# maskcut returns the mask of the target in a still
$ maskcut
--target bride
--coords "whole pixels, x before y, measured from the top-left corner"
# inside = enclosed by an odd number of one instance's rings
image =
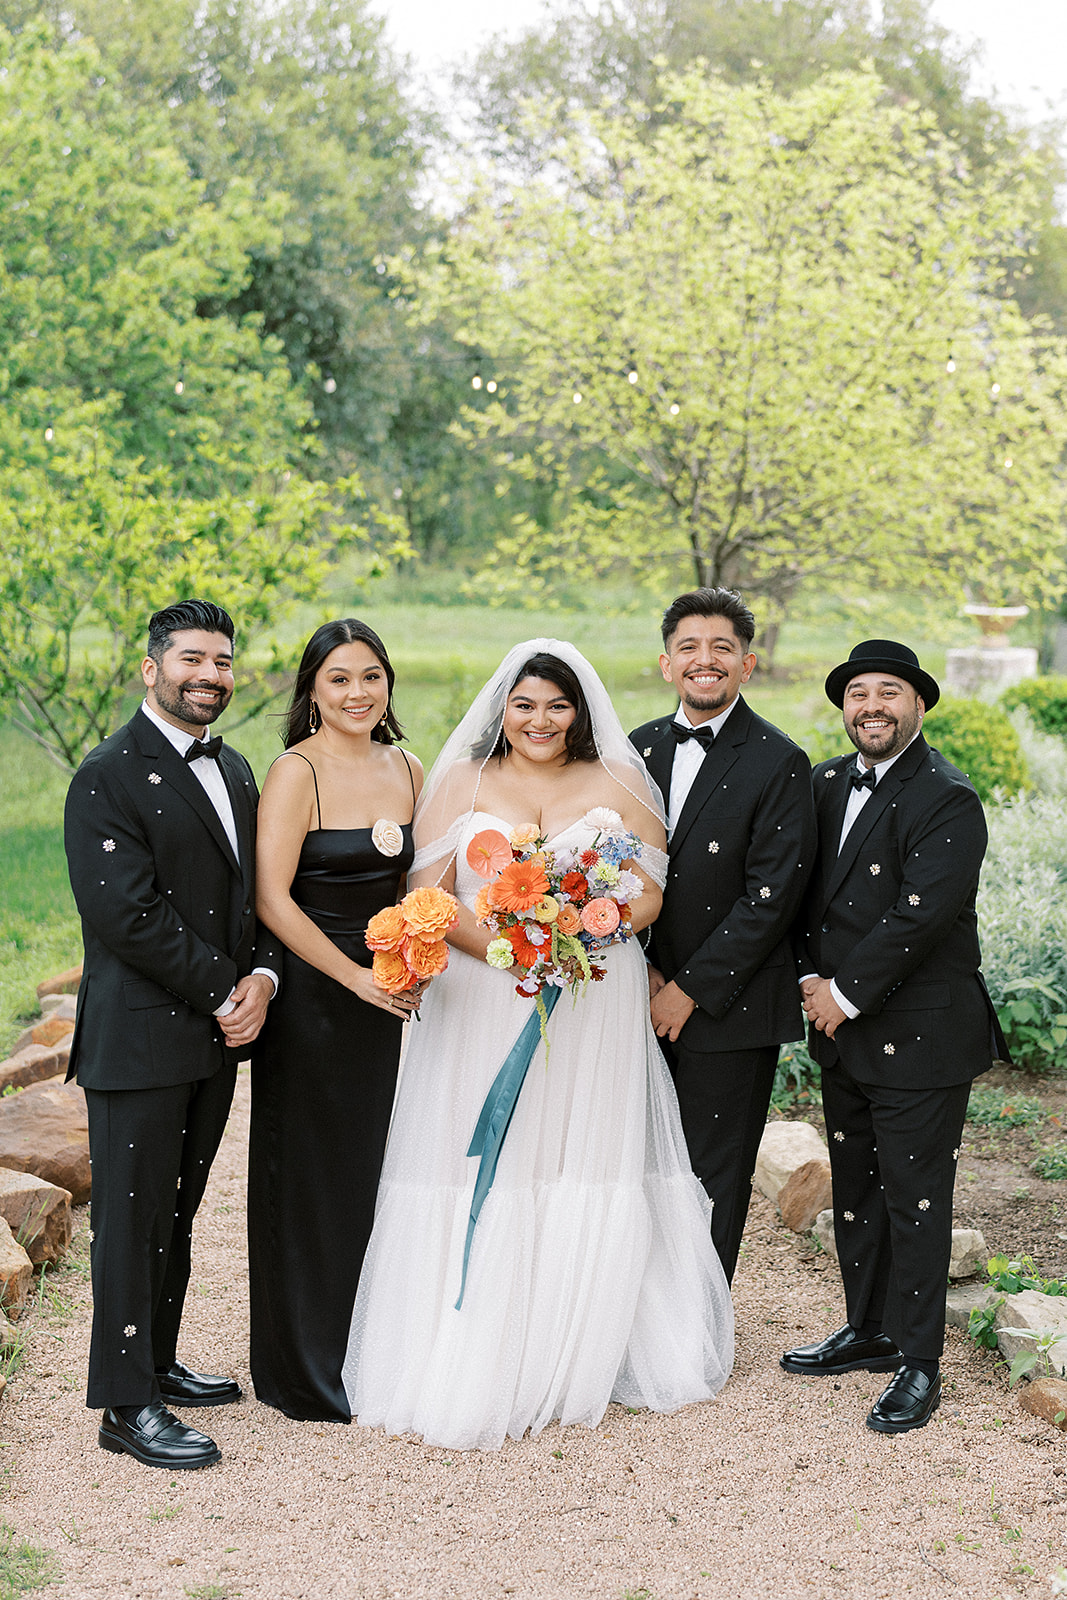
[[[357,1421],[453,1448],[493,1448],[555,1420],[597,1426],[610,1400],[665,1412],[714,1395],[733,1365],[733,1319],[728,1287],[710,1238],[710,1206],[689,1165],[672,1084],[650,1023],[645,963],[637,939],[597,953],[608,974],[574,1000],[562,993],[527,1072],[473,1236],[465,1280],[464,1254],[478,1162],[466,1155],[488,1090],[534,1008],[510,974],[485,964],[489,936],[471,909],[484,881],[467,862],[467,846],[481,830],[534,824],[553,851],[589,848],[607,807],[644,843],[639,859],[625,863],[641,877],[644,891],[631,904],[635,932],[655,920],[666,870],[663,806],[591,665],[566,642],[534,639],[511,650],[452,734],[431,772],[416,815],[416,855],[410,883],[441,883],[462,903],[448,970],[435,980],[410,1033],[370,1243],[358,1291],[343,1379]]]

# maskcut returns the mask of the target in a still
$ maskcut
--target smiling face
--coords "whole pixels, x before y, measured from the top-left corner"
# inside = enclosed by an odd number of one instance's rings
[[[204,727],[216,720],[229,703],[234,690],[233,645],[224,634],[203,630],[175,630],[160,662],[149,656],[144,658],[141,667],[148,705],[163,719],[199,737]]]
[[[924,702],[912,685],[905,680],[872,671],[852,679],[845,690],[843,705],[844,728],[849,738],[869,767],[888,760],[904,749],[920,729],[925,708]]]
[[[736,699],[742,685],[748,681],[756,664],[756,655],[749,653],[730,620],[721,616],[690,615],[683,617],[659,660],[664,681],[672,683],[693,724],[698,725],[725,711]]]
[[[357,641],[340,645],[330,652],[315,676],[312,692],[313,699],[318,706],[323,730],[347,736],[356,733],[370,733],[379,723],[387,710],[389,697],[388,681],[384,666],[369,645]]]
[[[556,684],[546,679],[527,677],[518,682],[508,697],[503,716],[503,732],[512,749],[521,755],[540,764],[565,764],[567,759],[567,733],[577,717],[576,707]]]

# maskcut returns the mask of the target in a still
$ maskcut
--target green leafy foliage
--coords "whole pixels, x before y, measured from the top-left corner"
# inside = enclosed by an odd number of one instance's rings
[[[1010,710],[1020,706],[1025,708],[1036,725],[1045,733],[1067,738],[1067,675],[1051,675],[1027,679],[1007,690],[1001,697],[1001,704]]]
[[[1012,797],[1027,787],[1027,773],[1017,733],[1006,713],[981,701],[943,697],[924,719],[924,733],[930,743],[968,776],[982,799],[987,800],[997,791]]]
[[[1067,1179],[1067,1143],[1062,1142],[1042,1149],[1031,1162],[1031,1169],[1037,1177],[1047,1181],[1061,1181]]]
[[[1041,1124],[1046,1120],[1047,1115],[1041,1101],[1031,1096],[1012,1094],[1003,1088],[976,1086],[971,1091],[966,1114],[967,1120],[973,1124],[986,1127],[1011,1128]]]
[[[1037,1271],[1032,1257],[1026,1254],[1017,1260],[1010,1260],[1006,1255],[995,1255],[987,1261],[987,1275],[992,1288],[1005,1294],[1015,1294],[1028,1289],[1052,1296],[1067,1296],[1067,1280],[1042,1277]]]
[[[998,1338],[995,1323],[997,1313],[1003,1302],[1003,1298],[990,1305],[972,1308],[969,1316],[967,1334],[974,1344],[980,1348],[994,1350],[998,1349]]]
[[[821,1101],[821,1083],[820,1068],[809,1053],[805,1044],[796,1042],[782,1046],[771,1093],[771,1107],[780,1112],[811,1107]]]

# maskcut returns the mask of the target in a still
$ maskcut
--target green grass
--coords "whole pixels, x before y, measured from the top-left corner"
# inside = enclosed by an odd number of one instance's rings
[[[284,637],[297,650],[320,622],[331,616],[358,615],[380,632],[397,673],[396,705],[410,747],[428,766],[475,692],[510,647],[525,639],[547,636],[571,640],[601,673],[626,730],[674,709],[674,695],[659,675],[658,607],[649,603],[621,616],[597,609],[528,611],[457,603],[456,585],[442,577],[442,605],[407,597],[433,592],[433,570],[421,574],[418,586],[399,576],[363,595],[342,568],[321,604],[297,608],[285,623]],[[67,776],[28,738],[0,726],[0,1055],[4,1054],[27,1017],[37,1014],[35,987],[43,978],[78,962],[81,936],[66,876],[61,834]],[[827,671],[862,637],[898,633],[912,642],[935,675],[943,668],[945,645],[971,640],[970,625],[903,599],[880,602],[878,616],[858,623],[845,609],[819,598],[783,630],[772,677],[757,675],[745,692],[753,707],[821,757],[843,745],[838,715],[825,699],[822,686]],[[242,723],[239,688],[232,707],[217,727],[248,757],[260,781],[280,749],[282,697],[274,709]],[[240,682],[241,636],[236,657]]]
[[[60,1575],[54,1555],[49,1551],[33,1545],[19,1537],[6,1521],[0,1520],[0,1600],[5,1600],[32,1590],[46,1587],[56,1581]]]

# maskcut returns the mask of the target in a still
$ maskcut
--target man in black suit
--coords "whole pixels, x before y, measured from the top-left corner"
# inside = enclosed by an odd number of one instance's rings
[[[196,1374],[177,1360],[176,1343],[189,1276],[192,1226],[231,1105],[238,1061],[258,1034],[277,985],[278,953],[254,915],[254,824],[258,794],[248,762],[205,731],[227,706],[233,691],[233,625],[226,612],[207,602],[186,600],[152,616],[142,673],[147,697],[130,722],[88,755],[71,783],[66,805],[65,839],[72,886],[82,920],[85,956],[69,1070],[86,1092],[93,1177],[91,1242],[94,1307],[87,1404],[104,1408],[99,1445],[167,1470],[207,1466],[221,1455],[211,1438],[178,1422],[164,1403],[207,1407],[240,1399],[241,1390],[233,1379]]]
[[[814,861],[815,831],[808,758],[784,733],[753,713],[739,692],[756,665],[753,615],[737,593],[723,588],[694,590],[677,598],[663,615],[661,673],[680,695],[677,714],[645,724],[630,736],[669,805],[669,866],[662,910],[652,929],[648,949],[653,1022],[672,1068],[692,1167],[713,1202],[712,1236],[729,1280],[735,1269],[781,1044],[804,1036],[792,966],[789,936]]]
[[[939,698],[939,687],[907,646],[873,639],[857,646],[826,680],[827,697],[843,710],[845,731],[858,753],[823,763],[813,774],[820,839],[817,864],[798,926],[798,974],[810,1027],[810,1046],[822,1068],[823,1102],[833,1174],[835,1230],[846,1297],[847,1325],[822,1341],[786,1352],[780,1364],[790,1372],[830,1374],[861,1368],[895,1374],[866,1419],[874,1430],[896,1434],[926,1424],[939,1402],[954,1179],[971,1080],[1008,1053],[981,975],[975,900],[988,835],[981,804],[967,777],[928,746],[921,732],[923,713]]]

